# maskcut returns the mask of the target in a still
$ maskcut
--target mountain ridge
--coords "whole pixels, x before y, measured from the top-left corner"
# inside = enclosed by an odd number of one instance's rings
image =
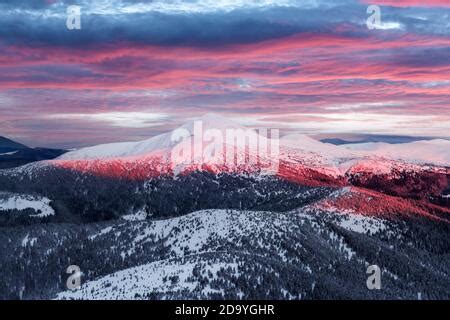
[[[279,138],[279,142],[282,149],[287,147],[313,153],[323,158],[329,159],[333,162],[341,162],[340,159],[349,158],[363,159],[376,157],[380,159],[399,160],[417,164],[443,166],[450,167],[450,141],[442,139],[436,139],[425,141],[418,141],[392,145],[385,143],[364,143],[340,145],[325,143],[302,134],[289,134]],[[84,148],[69,152],[61,156],[56,160],[99,160],[116,159],[138,156],[145,156],[157,151],[168,152],[180,142],[171,140],[173,131],[158,135],[146,140],[135,142],[124,142],[105,144]],[[227,129],[252,130],[257,133],[254,129],[247,128],[227,118],[207,113],[204,117],[189,121],[177,129],[187,129],[193,135],[195,121],[201,121],[203,125],[203,130],[214,129],[223,132]],[[426,148],[426,152],[421,152],[420,147]]]
[[[0,136],[0,169],[5,169],[17,167],[25,165],[29,163],[46,160],[50,160],[56,158],[60,156],[66,152],[66,150],[60,149],[38,148],[32,148],[4,137]]]
[[[29,148],[29,147],[25,145],[14,141],[10,139],[3,136],[0,136],[0,153],[7,152],[15,151],[21,149]]]

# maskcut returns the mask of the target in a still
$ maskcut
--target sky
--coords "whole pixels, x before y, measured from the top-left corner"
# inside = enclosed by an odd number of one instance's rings
[[[212,112],[228,117],[248,126],[277,128],[285,132],[296,132],[309,134],[372,134],[450,138],[450,0],[444,0],[259,0],[100,0],[96,1],[2,0],[0,4],[0,134],[32,146],[75,148],[109,142],[142,140],[172,129],[193,118]],[[81,29],[68,29],[67,7],[77,4],[81,11]],[[369,28],[367,21],[374,12],[367,9],[371,4],[379,7],[380,19],[375,28]]]

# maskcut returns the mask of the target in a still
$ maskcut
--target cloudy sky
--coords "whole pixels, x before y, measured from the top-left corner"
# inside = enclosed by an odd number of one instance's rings
[[[450,137],[450,0],[276,0],[100,0],[96,1],[2,0],[0,4],[0,134],[34,146],[77,147],[106,142],[144,139],[173,128],[191,118],[211,112],[215,112],[255,127],[269,127],[311,134],[358,133]],[[70,30],[66,27],[67,9],[71,5],[81,6],[81,30]],[[381,11],[381,24],[370,30],[366,24],[369,4],[378,5]]]

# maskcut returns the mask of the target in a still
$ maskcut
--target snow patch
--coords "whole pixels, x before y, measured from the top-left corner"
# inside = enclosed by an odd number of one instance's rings
[[[386,230],[387,226],[385,221],[380,219],[358,215],[347,215],[340,217],[342,218],[335,223],[338,225],[346,229],[346,230],[353,231],[358,233],[371,234],[375,234],[382,231]]]
[[[141,210],[137,212],[132,214],[122,216],[121,218],[124,220],[129,221],[142,221],[146,220],[148,215],[147,214],[144,210]]]
[[[27,245],[32,246],[36,243],[37,239],[36,237],[30,238],[28,233],[24,238],[21,243],[22,247],[26,247]]]
[[[28,195],[24,195],[5,193],[0,193],[0,214],[2,210],[11,210],[15,209],[17,210],[34,209],[37,213],[30,216],[41,218],[51,216],[56,213],[50,205],[51,200],[45,197],[40,197]]]

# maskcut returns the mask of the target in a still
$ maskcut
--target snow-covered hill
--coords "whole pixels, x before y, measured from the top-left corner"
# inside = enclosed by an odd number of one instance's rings
[[[351,214],[344,215],[318,210],[314,212],[300,208],[287,213],[228,210],[207,210],[195,212],[181,217],[163,221],[124,223],[98,230],[90,237],[99,243],[112,240],[120,249],[120,255],[125,261],[162,243],[165,253],[157,257],[151,254],[139,265],[86,281],[77,291],[64,291],[57,294],[57,299],[172,299],[187,298],[191,299],[210,298],[257,299],[267,298],[304,299],[340,297],[356,298],[370,297],[407,297],[410,291],[402,286],[407,276],[401,266],[402,259],[410,259],[411,248],[406,250],[408,239],[401,236],[405,232],[414,232],[404,223]],[[366,267],[376,262],[382,267],[384,290],[379,292],[371,292],[365,289]],[[418,279],[424,279],[432,273],[434,262],[420,259],[409,262],[412,269],[421,266],[423,273],[413,275]],[[371,254],[371,245],[378,248],[377,258]],[[124,235],[133,240],[125,241]]]
[[[133,243],[127,243],[121,255],[126,258],[159,241],[163,241],[164,246],[168,248],[167,258],[121,271],[86,283],[80,290],[73,292],[67,291],[59,294],[58,299],[124,299],[147,298],[150,293],[161,298],[173,298],[184,291],[186,296],[193,296],[199,298],[214,295],[225,297],[226,293],[224,288],[229,287],[241,297],[248,297],[250,293],[236,287],[232,280],[228,280],[223,275],[238,277],[250,275],[246,270],[250,261],[256,257],[278,261],[284,264],[293,266],[307,277],[319,268],[318,260],[309,251],[307,242],[324,241],[322,245],[331,246],[338,255],[336,259],[347,261],[356,258],[356,252],[337,234],[329,229],[315,217],[297,212],[281,213],[226,210],[206,210],[192,213],[182,217],[163,221],[143,222],[129,226],[120,225],[102,230],[91,237],[98,240],[102,238],[116,237],[120,244],[120,234],[124,232],[133,234]],[[336,225],[362,234],[375,233],[388,228],[389,222],[365,217],[351,218],[338,216]],[[311,284],[304,288],[291,288],[285,283],[280,285],[278,294],[294,298],[307,298],[311,291]],[[221,287],[214,286],[214,281],[223,281],[228,282]],[[312,232],[317,234],[311,238]]]
[[[208,114],[198,119],[194,119],[173,131],[162,134],[143,141],[104,144],[96,146],[84,148],[66,153],[57,159],[64,160],[89,160],[115,158],[123,158],[149,155],[155,152],[163,152],[170,153],[170,149],[181,142],[173,139],[172,135],[175,130],[186,130],[193,135],[195,122],[201,122],[202,128],[202,133],[208,130],[218,130],[225,135],[226,129],[245,129],[244,127],[226,118],[213,114]]]

